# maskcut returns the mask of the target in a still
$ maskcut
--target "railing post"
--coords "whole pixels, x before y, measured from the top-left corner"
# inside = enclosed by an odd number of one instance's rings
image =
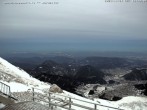
[[[1,83],[1,92],[3,92],[3,83]]]
[[[49,104],[49,109],[51,106],[51,93],[49,91],[49,98],[48,96]]]
[[[8,92],[9,96],[11,96],[11,92],[10,87],[9,85],[9,91],[8,89],[9,94]]]
[[[5,95],[5,84],[4,86],[3,92]]]
[[[6,85],[5,91],[8,96],[7,90],[8,86]]]
[[[0,91],[2,92],[2,83],[0,83],[1,87]]]
[[[8,96],[8,86],[6,86],[6,93]]]
[[[94,109],[97,110],[97,106],[98,105],[94,104]]]
[[[69,98],[69,110],[71,109],[71,98]]]
[[[34,88],[32,88],[33,96],[33,101],[35,101],[34,96],[35,95],[34,92]]]

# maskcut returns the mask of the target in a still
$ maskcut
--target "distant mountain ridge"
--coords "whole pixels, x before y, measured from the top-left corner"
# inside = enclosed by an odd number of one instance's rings
[[[101,80],[104,76],[104,73],[102,71],[98,70],[93,67],[89,65],[82,66],[76,67],[71,65],[61,64],[55,62],[51,60],[47,60],[49,61],[46,61],[34,69],[33,68],[32,74],[34,71],[34,75],[38,75],[43,73],[47,74],[56,75],[65,76],[72,77],[76,79],[83,78],[88,80],[88,78],[93,77],[98,78],[94,80],[98,80],[100,78]]]
[[[59,64],[70,65],[78,67],[81,66],[90,65],[96,68],[97,69],[103,69],[120,68],[129,68],[142,67],[147,64],[147,62],[146,60],[132,59],[128,58],[112,57],[96,57],[98,56],[90,57],[82,57],[78,58],[63,56],[57,56],[47,57],[41,56],[39,57],[7,57],[6,60],[7,60],[16,66],[20,66],[18,67],[22,68],[27,71],[27,72],[41,64],[46,61],[49,60],[53,61]]]
[[[84,59],[80,62],[83,64],[90,65],[100,69],[104,69],[117,68],[126,68],[124,67],[128,68],[139,67],[145,65],[147,62],[147,61],[134,59],[125,58],[115,57],[88,57]]]
[[[89,65],[85,65],[87,66],[83,66],[79,68],[75,76],[77,80],[79,80],[83,82],[90,83],[97,83],[95,82],[100,83],[102,84],[107,82],[102,78],[105,76],[103,72],[99,70],[98,70],[93,67]]]
[[[129,73],[125,75],[124,74],[124,78],[127,80],[139,80],[137,81],[142,80],[147,80],[147,68],[136,68],[132,70],[133,71]]]
[[[85,84],[90,83],[97,83],[104,84],[107,82],[102,78],[104,77],[104,73],[99,70],[99,71],[93,67],[89,65],[77,67],[70,65],[59,64],[53,61],[50,60],[46,61],[31,71],[31,74],[33,74],[33,76],[42,81],[49,82],[53,84],[54,83],[56,83],[58,85],[62,88],[66,90],[72,90],[71,92],[75,91],[73,89],[77,87],[77,86],[82,84],[85,83]]]

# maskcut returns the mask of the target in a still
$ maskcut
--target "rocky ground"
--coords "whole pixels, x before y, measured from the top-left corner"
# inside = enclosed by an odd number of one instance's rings
[[[145,89],[138,89],[135,85],[141,84],[142,85],[146,84],[147,82],[147,81],[126,81],[121,79],[119,82],[118,79],[116,84],[115,80],[113,84],[107,84],[103,85],[97,84],[93,84],[81,85],[77,88],[76,89],[77,94],[79,94],[85,97],[90,98],[100,98],[113,101],[122,99],[123,97],[130,96],[143,96],[147,95],[145,93]]]

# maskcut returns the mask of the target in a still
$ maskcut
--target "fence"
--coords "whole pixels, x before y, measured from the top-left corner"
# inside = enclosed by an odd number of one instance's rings
[[[16,98],[11,96],[10,86],[7,85],[1,82],[0,83],[0,93],[3,94],[3,95],[8,97],[8,99],[11,99],[17,101],[17,99]]]
[[[7,85],[1,82],[0,83],[0,92],[4,94],[5,95],[10,96],[10,86]]]
[[[81,100],[76,98],[72,98],[68,96],[66,96],[59,94],[55,94],[51,92],[48,92],[48,93],[47,97],[46,95],[42,96],[47,98],[46,99],[44,98],[41,99],[38,95],[36,98],[35,93],[35,89],[37,88],[33,88],[33,101],[38,100],[42,101],[43,102],[48,103],[46,104],[50,107],[48,108],[58,107],[65,108],[63,109],[70,110],[77,110],[73,108],[78,107],[79,109],[82,108],[88,110],[98,110],[98,107],[103,107],[109,109],[107,110],[111,109],[118,110],[124,110],[122,109],[113,107],[104,105],[97,103],[95,103],[87,101]],[[92,105],[92,107],[86,106],[87,104]],[[78,101],[78,103],[74,103],[76,102]],[[39,90],[38,88],[37,90]],[[65,99],[67,100],[64,100]],[[83,103],[85,104],[82,104]]]

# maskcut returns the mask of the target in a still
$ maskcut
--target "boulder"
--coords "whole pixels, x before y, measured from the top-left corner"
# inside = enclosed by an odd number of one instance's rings
[[[94,95],[94,90],[90,90],[88,94],[89,95]]]
[[[104,93],[100,96],[99,97],[99,98],[111,101],[117,101],[123,98],[110,93]]]
[[[49,92],[59,93],[63,93],[63,91],[60,87],[55,84],[54,84],[50,87]]]
[[[106,90],[106,87],[97,87],[97,90],[96,88],[97,93],[101,94],[102,93]]]

